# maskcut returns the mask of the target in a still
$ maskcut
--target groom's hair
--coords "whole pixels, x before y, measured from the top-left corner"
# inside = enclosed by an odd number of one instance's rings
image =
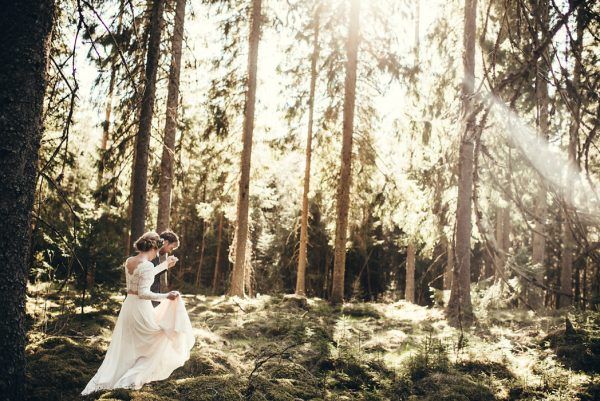
[[[179,237],[174,232],[169,229],[163,231],[160,235],[161,238],[171,243],[175,243],[175,244],[179,245]]]

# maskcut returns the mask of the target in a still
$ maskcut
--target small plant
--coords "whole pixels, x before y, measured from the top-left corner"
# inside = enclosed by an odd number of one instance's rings
[[[447,347],[438,339],[433,337],[432,332],[429,333],[419,346],[415,355],[411,357],[408,363],[408,376],[414,381],[419,380],[435,372],[447,372],[449,368],[449,361]]]

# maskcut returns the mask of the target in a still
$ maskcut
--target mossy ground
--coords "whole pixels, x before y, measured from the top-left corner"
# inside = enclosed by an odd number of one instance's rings
[[[178,400],[201,401],[215,400],[286,401],[388,400],[397,401],[462,400],[466,401],[567,400],[595,401],[600,399],[598,314],[580,313],[570,315],[576,329],[575,333],[564,333],[564,315],[549,313],[537,315],[519,310],[498,310],[479,314],[477,325],[462,333],[448,326],[441,309],[421,307],[400,301],[393,303],[346,304],[340,308],[333,308],[323,300],[309,299],[305,302],[289,297],[266,296],[245,300],[220,297],[186,296],[185,301],[196,332],[197,342],[189,361],[167,380],[148,384],[138,391],[122,390],[105,391],[90,395],[84,400]],[[43,309],[33,296],[29,301],[28,400],[75,400],[102,360],[118,310],[119,295],[114,295],[107,303],[85,308],[86,316],[80,318],[72,301],[49,300]]]

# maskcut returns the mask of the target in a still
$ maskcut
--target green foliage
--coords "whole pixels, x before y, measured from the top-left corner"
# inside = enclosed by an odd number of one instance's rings
[[[431,332],[419,345],[415,353],[408,362],[407,367],[407,373],[411,380],[416,381],[420,380],[435,372],[444,373],[448,371],[450,363],[446,346],[438,339],[433,337]]]

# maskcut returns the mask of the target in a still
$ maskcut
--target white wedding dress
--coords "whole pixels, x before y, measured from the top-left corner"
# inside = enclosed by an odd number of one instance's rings
[[[132,273],[125,267],[128,294],[121,308],[104,361],[97,372],[80,394],[84,395],[100,390],[116,388],[138,389],[150,381],[166,379],[177,368],[183,365],[188,360],[195,341],[190,320],[181,297],[171,300],[167,299],[167,294],[154,293],[149,290],[155,275],[167,269],[167,261],[155,267],[149,260],[138,265]],[[151,300],[162,301],[155,309],[152,305]],[[137,291],[137,295],[129,293]]]

